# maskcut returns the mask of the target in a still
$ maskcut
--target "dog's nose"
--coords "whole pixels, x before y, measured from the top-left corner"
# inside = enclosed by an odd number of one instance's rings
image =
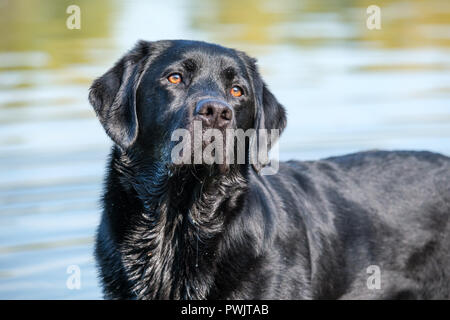
[[[205,99],[199,101],[196,106],[195,111],[195,115],[202,119],[204,125],[215,128],[222,128],[230,124],[233,117],[233,110],[231,106],[225,102],[220,100],[212,99]]]

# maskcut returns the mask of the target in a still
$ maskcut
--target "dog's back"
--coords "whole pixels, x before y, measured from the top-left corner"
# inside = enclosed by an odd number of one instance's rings
[[[305,224],[311,254],[312,286],[313,296],[317,298],[394,298],[450,298],[450,158],[428,152],[395,152],[373,151],[309,162],[291,161],[281,165],[279,175],[266,177],[277,197],[284,196],[279,207],[290,215],[299,215]],[[379,270],[381,278],[381,288],[369,288],[366,283],[374,269]],[[287,241],[283,245],[292,247],[296,245]]]

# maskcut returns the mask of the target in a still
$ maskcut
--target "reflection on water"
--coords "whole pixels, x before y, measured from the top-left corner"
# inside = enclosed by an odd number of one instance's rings
[[[288,110],[288,127],[280,141],[281,158],[311,159],[372,148],[394,149],[429,149],[450,155],[450,4],[447,0],[424,1],[382,1],[382,30],[370,31],[365,27],[366,9],[373,1],[290,0],[274,1],[199,1],[172,1],[159,4],[148,1],[77,1],[82,13],[81,30],[69,30],[65,28],[66,9],[73,1],[15,0],[0,0],[0,298],[55,298],[68,299],[101,298],[92,254],[93,237],[99,218],[99,199],[105,160],[110,145],[87,101],[87,90],[91,80],[101,74],[138,39],[189,38],[216,42],[244,50],[259,58],[260,67],[271,89]],[[67,267],[74,264],[81,268],[81,290],[70,290],[66,288]]]

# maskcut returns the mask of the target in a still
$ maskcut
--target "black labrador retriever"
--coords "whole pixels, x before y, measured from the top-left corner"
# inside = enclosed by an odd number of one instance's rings
[[[108,166],[103,201],[104,210],[98,232],[95,252],[106,298],[117,299],[423,299],[450,298],[450,158],[430,152],[396,152],[370,151],[310,162],[289,161],[280,164],[276,175],[261,175],[265,163],[258,161],[250,163],[250,139],[245,139],[245,162],[201,163],[174,163],[171,152],[175,144],[170,134],[181,127],[192,133],[192,124],[196,121],[211,129],[277,129],[281,132],[286,124],[286,112],[260,77],[254,60],[242,52],[203,42],[177,40],[151,42],[141,41],[91,86],[89,98],[103,127],[114,142]]]

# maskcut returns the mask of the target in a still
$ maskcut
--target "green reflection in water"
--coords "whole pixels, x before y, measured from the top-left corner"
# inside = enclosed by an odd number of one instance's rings
[[[58,68],[70,64],[85,63],[90,61],[89,51],[96,41],[111,41],[111,17],[114,12],[113,2],[105,0],[94,1],[86,0],[75,1],[81,9],[81,30],[69,30],[66,26],[66,19],[70,15],[66,13],[66,8],[75,2],[68,0],[11,0],[7,1],[3,0],[0,3],[0,28],[1,32],[0,43],[0,51],[16,52],[38,52],[46,54],[36,55],[32,59],[37,60],[37,66],[44,66],[48,68]],[[19,66],[12,66],[13,69],[24,69]]]
[[[450,2],[446,0],[433,0],[429,1],[417,0],[386,0],[379,3],[369,0],[358,1],[312,0],[301,1],[291,0],[268,1],[248,0],[250,1],[234,0],[225,1],[217,0],[209,1],[206,9],[203,1],[196,0],[193,12],[193,27],[213,33],[215,37],[227,42],[243,42],[257,44],[279,44],[288,43],[305,46],[336,42],[343,44],[357,42],[366,43],[383,48],[450,47]],[[369,30],[366,26],[366,7],[378,3],[381,9],[382,30]]]

